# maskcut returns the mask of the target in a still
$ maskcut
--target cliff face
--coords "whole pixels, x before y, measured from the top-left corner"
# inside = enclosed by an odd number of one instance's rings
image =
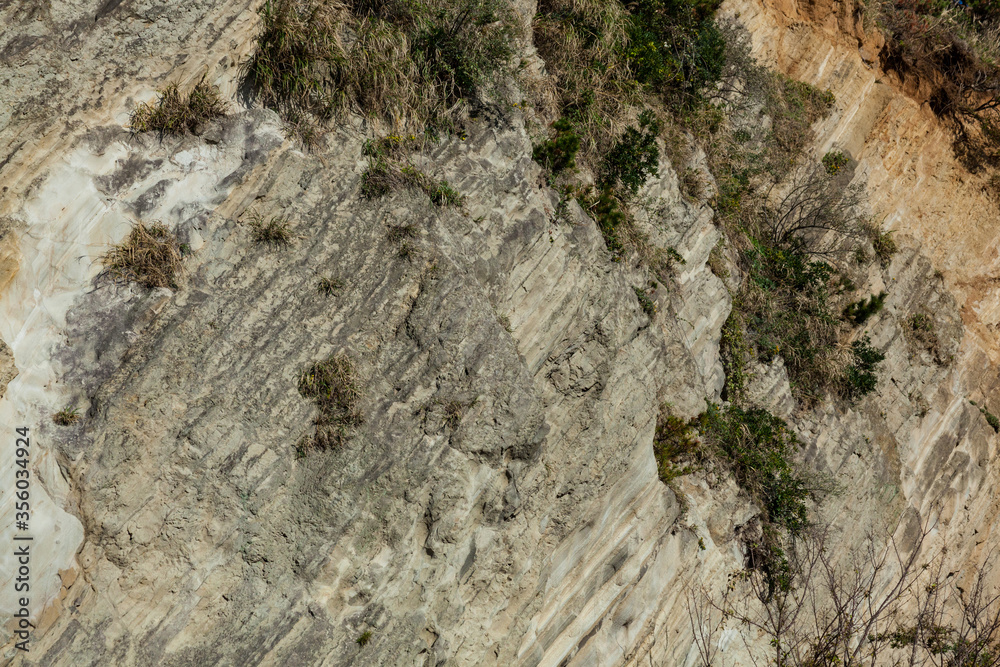
[[[816,127],[818,153],[840,147],[858,160],[858,175],[867,183],[870,205],[905,248],[882,275],[869,277],[872,290],[887,289],[886,310],[870,328],[887,356],[888,369],[873,407],[878,410],[899,463],[898,481],[893,482],[905,504],[916,509],[925,523],[935,526],[928,550],[947,546],[950,569],[969,578],[997,545],[992,529],[996,510],[993,462],[996,452],[996,435],[970,401],[991,406],[997,399],[997,292],[995,288],[998,254],[995,199],[990,196],[985,176],[970,174],[953,158],[951,131],[935,117],[927,102],[931,83],[879,69],[877,55],[883,43],[875,30],[866,31],[859,11],[851,3],[774,3],[728,2],[725,11],[746,23],[761,59],[793,77],[836,91],[836,111]],[[928,354],[904,339],[903,320],[916,312],[932,313],[939,331],[946,331],[947,352],[928,365]]]
[[[466,137],[448,137],[413,159],[425,172],[448,180],[466,199],[462,207],[438,207],[418,192],[401,192],[375,203],[359,198],[364,127],[340,126],[309,152],[287,137],[273,111],[240,109],[182,139],[128,134],[128,111],[166,81],[193,83],[204,75],[234,99],[257,16],[248,4],[194,2],[165,7],[126,3],[6,6],[0,48],[7,113],[0,120],[4,287],[0,331],[18,371],[0,404],[5,426],[32,428],[35,507],[31,653],[5,652],[17,664],[694,664],[687,596],[696,588],[718,589],[743,560],[734,531],[755,513],[730,482],[689,475],[679,481],[688,511],[659,479],[650,443],[661,401],[692,417],[723,389],[717,341],[731,304],[725,286],[705,265],[718,238],[710,208],[683,199],[669,162],[643,192],[650,214],[643,230],[684,257],[674,285],[657,290],[657,316],[646,316],[633,295],[644,274],[611,261],[593,221],[545,186],[519,109],[486,115]],[[753,391],[803,435],[808,463],[833,475],[845,490],[822,506],[845,547],[886,526],[932,524],[928,549],[948,544],[950,565],[963,576],[993,548],[995,434],[970,399],[991,405],[997,392],[994,204],[951,155],[949,134],[920,100],[919,89],[878,70],[876,39],[865,33],[850,5],[727,1],[721,11],[747,25],[761,59],[782,71],[836,93],[836,110],[817,126],[816,154],[837,146],[855,157],[871,203],[902,247],[887,267],[873,267],[864,288],[888,291],[885,309],[868,324],[874,344],[888,354],[877,395],[852,408],[793,412],[782,368],[761,368]],[[178,289],[122,287],[99,278],[101,255],[137,221],[161,220],[189,246]],[[316,407],[296,389],[303,371],[334,354],[350,358],[358,374],[363,421],[344,447],[297,456],[297,445],[314,430]],[[254,246],[248,223],[254,214],[287,218],[293,237],[289,247]],[[903,320],[919,311],[933,317],[940,345],[930,352],[904,333]],[[4,551],[0,608],[14,613],[13,558]],[[53,426],[50,415],[72,403],[84,417],[70,427]],[[15,534],[13,498],[3,496],[3,540]],[[729,637],[726,663],[739,663],[741,642]],[[343,284],[332,296],[316,289],[324,276]],[[2,489],[13,489],[14,466],[5,463]],[[405,248],[390,229],[407,225]]]

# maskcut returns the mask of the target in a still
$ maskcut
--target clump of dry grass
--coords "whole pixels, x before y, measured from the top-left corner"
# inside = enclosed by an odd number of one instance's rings
[[[292,236],[288,220],[282,216],[278,215],[265,219],[262,215],[256,212],[251,212],[249,223],[251,230],[251,241],[256,245],[262,245],[274,248],[291,245]]]
[[[205,122],[226,115],[227,105],[221,97],[218,89],[202,80],[197,83],[187,95],[182,94],[177,84],[170,84],[160,90],[158,101],[141,104],[132,112],[130,123],[133,132],[139,133],[153,131],[163,134],[176,134],[196,131],[199,125]]]
[[[344,285],[343,281],[335,277],[322,276],[317,284],[317,288],[320,293],[326,296],[335,296],[343,289]]]
[[[67,426],[71,425],[79,420],[78,410],[74,407],[66,407],[53,415],[53,422],[58,425],[63,426]]]
[[[425,193],[434,204],[440,206],[461,206],[465,198],[445,180],[436,181],[411,165],[404,162],[406,153],[420,145],[420,140],[411,135],[409,139],[393,136],[366,142],[362,153],[369,158],[369,164],[362,176],[361,196],[366,199],[378,199],[404,187],[410,187],[418,189]]]
[[[555,79],[558,109],[574,122],[581,141],[580,153],[585,162],[594,166],[646,100],[642,90],[630,69],[627,58],[629,14],[620,3],[595,0],[541,0],[533,25],[534,41],[539,52]]]
[[[461,101],[483,94],[512,71],[513,44],[518,32],[515,14],[507,1],[475,0],[434,0],[417,3],[400,0],[338,2],[334,0],[267,0],[259,11],[261,21],[255,53],[245,65],[245,76],[265,104],[290,112],[302,109],[322,120],[353,111],[398,126],[409,120],[418,124],[447,125]]]
[[[353,362],[345,355],[339,355],[313,365],[300,376],[298,387],[300,394],[315,401],[320,413],[315,420],[316,430],[306,449],[314,447],[325,449],[343,444],[349,435],[352,427],[362,424],[364,420],[358,409],[358,404],[361,392]]]
[[[104,273],[117,283],[136,282],[147,288],[157,288],[162,287],[177,288],[176,279],[181,267],[181,256],[176,239],[163,224],[157,223],[148,226],[140,222],[135,224],[124,241],[112,247],[102,259],[105,269]]]

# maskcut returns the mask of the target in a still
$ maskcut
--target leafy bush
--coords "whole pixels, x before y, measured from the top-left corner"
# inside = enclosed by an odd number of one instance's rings
[[[846,368],[844,389],[844,393],[850,400],[856,400],[874,391],[877,386],[877,376],[876,372],[879,364],[885,359],[885,354],[871,346],[870,337],[866,334],[860,339],[853,342],[851,347],[853,362]]]
[[[786,590],[791,586],[781,531],[793,540],[801,535],[809,525],[806,501],[814,496],[811,481],[792,464],[794,449],[803,446],[784,421],[759,408],[743,409],[731,405],[725,409],[710,403],[707,410],[691,422],[700,432],[705,443],[712,448],[717,458],[728,470],[741,489],[746,492],[760,509],[761,534],[744,541],[747,548],[747,567],[761,573],[768,582],[769,591]]]
[[[753,239],[743,258],[746,265],[747,279],[733,303],[745,325],[744,342],[758,360],[769,362],[779,355],[783,358],[795,393],[810,402],[820,399],[826,389],[835,386],[838,376],[836,364],[839,323],[830,309],[828,284],[833,270],[827,263],[816,261],[799,251],[774,248]]]
[[[822,162],[828,174],[836,175],[850,162],[846,155],[840,151],[833,151],[826,153],[822,159]]]
[[[671,104],[678,107],[691,106],[697,102],[699,93],[720,78],[725,60],[726,44],[712,17],[721,0],[640,0],[631,6],[631,17],[628,28],[629,46],[627,54],[629,62],[637,80],[660,93]]]
[[[659,150],[656,143],[656,138],[660,131],[660,124],[651,111],[646,110],[639,117],[639,128],[632,126],[627,128],[605,158],[601,167],[601,185],[606,188],[622,188],[630,194],[634,195],[650,176],[658,174]]]
[[[717,451],[739,485],[761,508],[766,522],[783,528],[793,535],[797,535],[809,525],[806,501],[811,495],[809,482],[792,464],[794,449],[803,446],[784,421],[759,408],[742,409],[733,405],[723,409],[711,403],[707,410],[698,417],[695,424],[702,435]]]
[[[227,107],[216,87],[202,81],[198,82],[187,95],[181,93],[177,84],[170,84],[159,91],[159,99],[154,103],[140,104],[131,114],[130,124],[133,132],[137,133],[154,131],[162,134],[177,134],[196,131],[202,123],[225,115]]]
[[[533,149],[533,159],[555,175],[565,169],[575,167],[575,158],[580,146],[580,138],[574,131],[572,123],[565,116],[552,124],[557,134],[551,139],[547,139]]]
[[[147,288],[177,287],[176,278],[181,266],[181,257],[176,239],[163,224],[157,223],[148,226],[141,222],[134,225],[129,233],[121,243],[112,247],[102,259],[106,274],[116,283],[136,282]]]
[[[324,449],[343,444],[346,440],[352,427],[362,424],[364,419],[358,410],[360,390],[356,377],[354,366],[348,357],[341,355],[313,365],[300,376],[298,388],[301,395],[314,400],[319,410],[319,414],[315,421],[316,431],[305,448],[317,447]]]
[[[595,198],[591,198],[585,202],[605,240],[606,246],[616,260],[619,262],[625,251],[625,247],[620,237],[620,231],[628,222],[626,213],[622,211],[618,200],[611,188],[603,188]]]
[[[653,318],[657,310],[656,302],[650,297],[646,289],[642,287],[634,287],[635,294],[642,310],[649,318]]]
[[[856,326],[863,324],[868,318],[882,310],[887,292],[883,291],[876,295],[872,295],[865,299],[850,304],[845,308],[843,313],[845,318],[851,321]]]

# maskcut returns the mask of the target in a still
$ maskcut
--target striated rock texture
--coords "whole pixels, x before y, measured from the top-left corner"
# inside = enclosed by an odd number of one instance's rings
[[[0,9],[7,30],[0,37],[0,215],[11,225],[3,244],[1,335],[14,356],[0,410],[5,428],[32,427],[36,531],[48,536],[34,564],[32,652],[17,653],[6,625],[3,659],[12,665],[503,664],[540,665],[694,664],[687,595],[699,586],[717,590],[743,561],[734,531],[755,513],[730,482],[693,475],[679,481],[686,503],[659,481],[650,443],[661,401],[690,417],[722,391],[719,334],[731,305],[725,285],[705,265],[719,237],[709,207],[685,201],[670,163],[641,193],[651,213],[640,220],[652,240],[683,255],[674,284],[657,290],[655,318],[643,314],[633,291],[645,274],[612,261],[592,220],[544,186],[519,109],[490,109],[465,138],[448,138],[411,159],[435,179],[446,179],[466,198],[462,207],[438,207],[414,190],[373,202],[359,196],[364,126],[342,126],[309,152],[287,139],[274,112],[239,108],[193,137],[131,136],[125,128],[130,108],[168,80],[189,83],[205,76],[235,100],[239,62],[249,49],[256,14],[248,3],[196,2],[165,6],[126,2],[15,3]],[[722,11],[746,23],[762,58],[790,75],[835,91],[836,111],[818,127],[817,155],[835,145],[854,156],[873,205],[901,244],[891,263],[859,278],[867,290],[888,290],[886,308],[867,325],[874,343],[888,355],[878,394],[853,407],[796,409],[783,367],[760,368],[750,396],[791,421],[808,445],[805,460],[835,477],[845,490],[823,505],[848,556],[853,543],[903,517],[935,526],[929,546],[954,545],[949,557],[963,578],[994,548],[996,435],[970,399],[993,405],[997,392],[995,206],[951,157],[947,136],[913,88],[880,72],[871,55],[881,46],[860,25],[850,4],[728,0]],[[99,278],[101,254],[137,221],[163,221],[187,246],[177,290],[114,286]],[[356,368],[363,420],[343,447],[300,456],[296,447],[313,432],[317,408],[297,390],[304,369],[334,355],[346,355]],[[286,218],[293,236],[287,248],[253,245],[249,223],[254,215]],[[939,341],[932,349],[903,326],[915,312],[932,316]],[[13,613],[12,560],[0,560],[0,609]],[[83,419],[58,429],[50,415],[66,405],[77,405]],[[728,636],[721,655],[726,664],[740,664],[742,641]],[[2,496],[2,540],[13,533],[12,498]],[[342,283],[333,295],[318,290],[321,277]],[[2,491],[12,488],[13,470],[4,462]]]

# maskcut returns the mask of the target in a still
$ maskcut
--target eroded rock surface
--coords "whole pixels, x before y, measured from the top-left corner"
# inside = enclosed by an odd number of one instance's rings
[[[736,533],[755,513],[730,480],[694,474],[677,481],[688,508],[659,480],[650,444],[660,403],[690,417],[721,396],[719,334],[732,305],[725,284],[705,266],[719,238],[708,206],[683,199],[668,161],[644,190],[643,231],[684,258],[673,283],[656,292],[658,315],[649,319],[634,297],[644,273],[611,261],[594,223],[574,204],[560,214],[558,194],[543,185],[520,110],[492,110],[466,138],[448,137],[413,159],[435,178],[445,178],[466,198],[463,207],[437,207],[416,191],[401,191],[375,203],[359,198],[364,126],[347,123],[309,152],[287,138],[274,112],[240,108],[194,137],[131,136],[123,127],[132,106],[164,82],[208,79],[236,98],[239,61],[249,48],[256,14],[245,4],[198,2],[162,7],[124,2],[11,5],[0,11],[10,29],[0,37],[5,107],[0,118],[1,215],[11,223],[2,253],[4,330],[18,372],[0,403],[3,424],[37,427],[37,525],[53,536],[35,570],[39,582],[32,653],[5,652],[12,663],[64,665],[437,664],[597,665],[694,663],[687,597],[696,586],[717,589],[743,561]],[[804,459],[846,489],[822,506],[844,546],[899,522],[933,522],[935,544],[961,544],[950,555],[957,569],[976,564],[994,545],[996,435],[971,400],[993,404],[996,387],[995,205],[962,180],[933,115],[872,63],[879,46],[844,9],[729,0],[723,9],[748,25],[760,55],[785,72],[836,92],[837,108],[818,128],[817,152],[839,145],[858,159],[857,172],[902,247],[889,264],[858,278],[870,292],[888,291],[885,309],[866,324],[874,345],[888,354],[878,394],[857,404],[798,409],[780,364],[757,368],[752,398],[789,419],[806,444]],[[164,222],[187,247],[177,290],[116,286],[99,279],[100,255],[137,220]],[[296,447],[313,431],[317,408],[297,390],[304,369],[339,353],[357,368],[364,420],[342,447],[300,455]],[[294,237],[288,248],[254,246],[248,223],[253,215],[286,217]],[[933,319],[936,341],[915,337],[906,320],[919,312]],[[50,414],[73,403],[84,418],[57,430]],[[743,642],[727,634],[722,654],[738,665]],[[406,249],[388,231],[412,224]],[[334,295],[320,293],[321,277],[343,283]],[[11,612],[7,577],[0,601]]]

